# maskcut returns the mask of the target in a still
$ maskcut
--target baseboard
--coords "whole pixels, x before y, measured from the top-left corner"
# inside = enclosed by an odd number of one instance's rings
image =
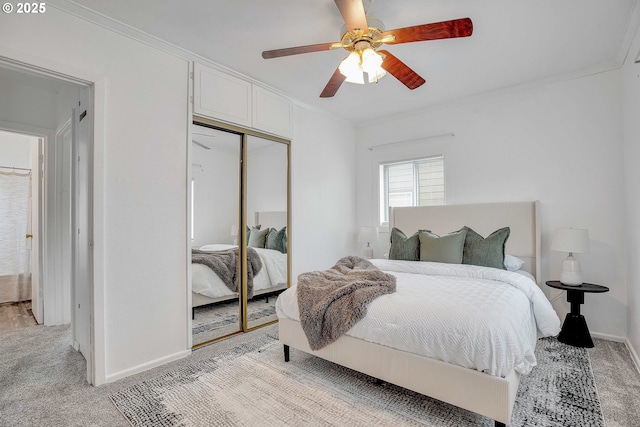
[[[625,343],[627,342],[627,338],[614,335],[607,334],[594,332],[590,332],[590,333],[592,337],[606,340],[611,341]]]
[[[640,358],[628,338],[612,335],[594,332],[591,332],[592,337],[598,338],[611,341],[624,343],[628,350],[631,356],[633,363],[640,374]]]
[[[108,383],[113,382],[126,377],[154,368],[179,359],[186,357],[190,355],[193,350],[189,349],[161,358],[112,374],[106,376],[105,382]]]
[[[640,359],[637,352],[635,350],[630,341],[628,339],[624,341],[631,355],[631,357],[635,365],[635,366],[639,373],[640,373]]]

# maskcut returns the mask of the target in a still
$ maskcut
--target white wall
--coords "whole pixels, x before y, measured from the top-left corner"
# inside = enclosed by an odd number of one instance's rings
[[[2,131],[0,129],[0,166],[5,166],[22,168],[27,169],[31,169],[31,145],[34,138],[26,135]],[[5,172],[10,172],[10,170],[4,169],[0,169]],[[19,171],[20,173],[24,173],[24,171]]]
[[[234,238],[230,235],[232,224],[237,224],[239,215],[239,163],[241,143],[241,139],[238,135],[238,143],[235,151],[214,147],[209,151],[193,144],[192,155],[192,174],[195,180],[194,213],[194,229],[195,237],[191,245],[197,247],[214,243],[232,244]]]
[[[2,121],[25,124],[36,127],[55,130],[57,124],[55,112],[56,110],[57,95],[51,92],[30,87],[0,79],[0,117]],[[8,19],[5,15],[0,18],[0,26]],[[6,43],[3,39],[0,43]]]
[[[117,378],[185,354],[187,347],[187,236],[186,223],[188,92],[188,62],[50,7],[46,14],[30,16],[28,20],[14,14],[0,16],[0,55],[99,83],[96,98],[100,103],[95,120],[96,192],[94,202],[97,217],[94,278],[98,300],[96,309],[97,383]]]
[[[249,136],[248,141],[247,166],[247,222],[249,226],[255,225],[255,212],[282,211],[287,211],[287,144],[275,142],[266,142],[268,146],[252,149],[252,144],[265,144],[264,140]],[[262,228],[275,226],[273,224],[261,224]]]
[[[539,282],[547,294],[554,299],[559,293],[544,286],[544,281],[559,278],[561,260],[567,254],[550,251],[551,235],[555,228],[570,226],[588,228],[590,235],[591,253],[574,255],[582,262],[585,281],[609,286],[611,292],[604,294],[588,294],[582,310],[592,331],[622,337],[627,335],[626,319],[627,303],[624,214],[622,119],[622,80],[620,70],[531,89],[513,90],[506,93],[483,96],[424,111],[411,116],[378,122],[357,130],[358,186],[358,222],[364,225],[371,220],[371,213],[376,209],[371,171],[369,146],[398,141],[409,141],[450,132],[456,133],[454,137],[438,141],[449,151],[445,159],[448,178],[448,203],[465,203],[535,200],[541,201],[543,276]],[[554,305],[562,318],[569,308],[563,295]],[[378,253],[384,252],[389,236],[382,233]],[[424,150],[428,151],[434,142],[424,142]]]
[[[635,352],[636,363],[640,363],[638,356],[640,352],[640,262],[640,225],[638,220],[640,216],[640,169],[637,164],[640,157],[640,105],[640,64],[633,63],[633,58],[629,58],[629,63],[624,69],[624,147],[625,169],[626,215],[625,237],[627,253],[628,295],[628,338]],[[637,52],[640,47],[640,35],[637,36],[632,52]]]
[[[355,131],[352,125],[333,117],[323,115],[297,105],[294,108],[294,134],[291,148],[292,186],[292,226],[291,235],[293,251],[292,255],[292,282],[295,283],[298,275],[302,272],[329,268],[342,256],[353,255],[355,250],[356,215],[355,156]]]

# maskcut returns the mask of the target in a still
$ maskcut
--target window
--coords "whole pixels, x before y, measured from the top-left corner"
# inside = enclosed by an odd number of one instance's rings
[[[380,164],[380,217],[381,223],[388,223],[389,207],[440,205],[445,204],[444,155],[430,157],[417,160]]]

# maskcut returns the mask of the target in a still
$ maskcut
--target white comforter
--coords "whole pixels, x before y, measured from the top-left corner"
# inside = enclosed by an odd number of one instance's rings
[[[367,315],[347,332],[349,336],[484,372],[496,376],[504,377],[514,369],[521,374],[528,374],[536,364],[534,351],[538,335],[549,336],[559,334],[560,320],[541,290],[533,280],[521,274],[490,268],[466,265],[386,260],[371,260],[379,269],[397,276],[397,289],[395,293],[379,297],[369,305]],[[276,304],[278,317],[300,321],[295,286],[280,295]]]
[[[254,248],[258,254],[263,264],[262,268],[254,278],[253,283],[254,292],[280,286],[286,285],[287,277],[287,255],[275,250],[260,248]],[[215,298],[234,295],[234,294],[222,281],[215,272],[204,264],[192,264],[192,291],[211,298]],[[205,251],[215,251],[231,249],[237,247],[234,245],[218,244],[204,245],[199,249]]]

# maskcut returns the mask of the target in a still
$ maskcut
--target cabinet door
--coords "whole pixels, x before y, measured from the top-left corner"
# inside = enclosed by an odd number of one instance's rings
[[[260,130],[276,135],[288,138],[291,138],[291,114],[292,106],[290,100],[282,96],[255,85],[253,85],[253,127]]]
[[[217,119],[244,126],[251,127],[251,100],[252,94],[251,83],[237,78],[222,72],[194,63],[194,113],[201,116]]]

